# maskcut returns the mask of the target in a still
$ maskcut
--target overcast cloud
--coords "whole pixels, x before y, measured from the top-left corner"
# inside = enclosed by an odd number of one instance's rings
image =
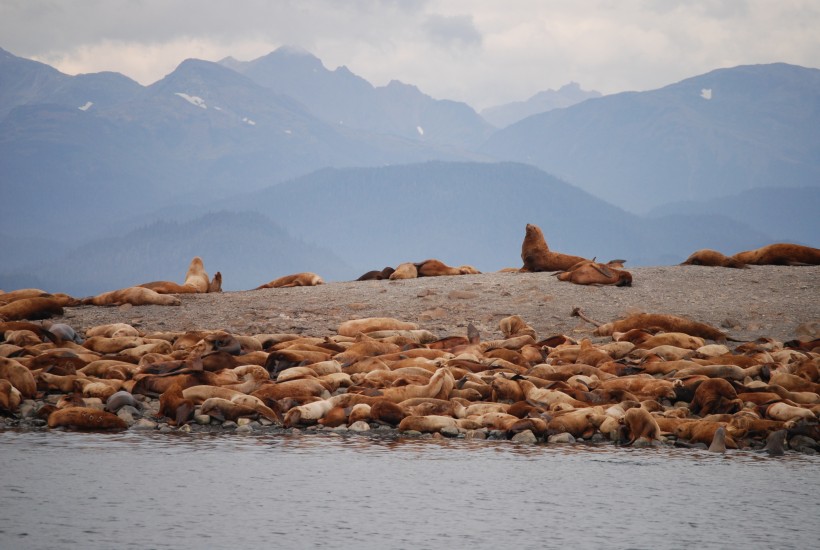
[[[184,59],[192,57],[216,61],[228,55],[250,61],[283,45],[299,46],[318,56],[330,70],[342,65],[378,86],[395,79],[414,85],[433,97],[465,101],[477,109],[526,98],[537,92],[574,81],[603,93],[652,89],[721,67],[779,61],[820,68],[820,3],[815,0],[593,0],[579,1],[517,0],[344,0],[244,0],[240,2],[196,0],[0,0],[0,46],[16,55],[43,61],[69,74],[112,70],[148,85],[169,73]]]

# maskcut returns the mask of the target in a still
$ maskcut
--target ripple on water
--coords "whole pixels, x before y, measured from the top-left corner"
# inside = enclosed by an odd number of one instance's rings
[[[131,547],[181,548],[266,546],[387,548],[494,547],[542,548],[546,546],[633,548],[725,547],[727,541],[713,538],[730,527],[733,546],[797,548],[812,547],[820,535],[815,515],[820,505],[820,458],[791,453],[777,460],[753,452],[731,452],[723,455],[688,449],[664,448],[636,449],[607,446],[514,445],[509,442],[370,438],[366,437],[203,434],[174,436],[142,433],[94,434],[0,431],[2,514],[0,518],[0,547],[43,548],[52,548],[56,540],[67,546],[90,548]]]

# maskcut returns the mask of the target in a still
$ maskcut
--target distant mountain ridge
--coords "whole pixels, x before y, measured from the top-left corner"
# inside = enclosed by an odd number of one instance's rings
[[[601,97],[601,93],[593,90],[589,91],[582,90],[579,84],[574,81],[556,90],[547,90],[539,92],[525,101],[518,101],[483,109],[480,113],[487,121],[499,128],[503,128],[528,117],[555,109],[564,108],[592,98]]]
[[[496,158],[530,163],[557,175],[610,202],[634,212],[643,212],[667,202],[714,198],[758,187],[795,187],[820,185],[820,71],[781,63],[721,69],[655,90],[610,95],[530,117],[496,132],[480,150]]]
[[[421,92],[417,87],[394,80],[384,87],[375,87],[343,66],[331,71],[325,68],[322,61],[308,52],[290,47],[282,47],[266,55],[248,62],[241,62],[231,58],[223,59],[220,63],[247,76],[256,82],[277,92],[294,98],[303,103],[310,111],[329,124],[354,128],[380,134],[394,135],[413,140],[462,147],[476,147],[492,134],[493,128],[466,104],[447,100],[436,100]]]

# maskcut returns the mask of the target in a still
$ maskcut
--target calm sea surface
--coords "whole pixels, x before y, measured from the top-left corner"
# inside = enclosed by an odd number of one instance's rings
[[[393,441],[360,436],[345,437],[311,434],[302,436],[97,434],[0,431],[0,549],[63,548],[355,548],[359,549],[490,548],[795,548],[818,548],[820,537],[820,457],[793,454],[775,459],[751,452],[736,452],[723,456],[695,450],[567,446],[519,446],[509,442],[405,440]]]

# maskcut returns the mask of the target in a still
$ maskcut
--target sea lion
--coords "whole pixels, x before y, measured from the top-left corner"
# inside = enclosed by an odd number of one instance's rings
[[[785,265],[789,266],[802,265],[820,265],[820,249],[796,244],[786,243],[775,243],[757,249],[740,252],[732,256],[731,259],[747,264],[756,265]]]
[[[190,263],[184,280],[183,286],[192,287],[199,293],[207,293],[209,289],[210,281],[209,277],[204,268],[203,261],[199,256],[195,256]]]
[[[302,286],[314,286],[324,284],[323,279],[317,274],[309,272],[303,272],[281,277],[273,280],[256,288],[255,290],[270,288],[284,288]]]
[[[58,299],[52,296],[48,297],[41,296],[39,297],[23,298],[9,303],[5,305],[0,306],[0,321],[38,320],[58,315],[62,315],[64,312],[63,307]]]
[[[120,390],[109,396],[105,403],[105,410],[115,414],[124,406],[129,406],[138,409],[142,409],[143,406],[141,402],[135,399],[133,395],[128,391]]]
[[[589,261],[586,258],[554,252],[549,249],[541,229],[537,226],[532,224],[527,224],[525,237],[522,246],[521,257],[524,264],[523,269],[530,272],[553,271],[566,271],[579,262]]]
[[[48,420],[48,425],[50,428],[63,427],[79,430],[97,431],[120,430],[127,429],[127,424],[118,416],[109,412],[87,407],[78,407],[74,406],[56,410],[49,415]]]
[[[376,280],[382,280],[389,279],[393,272],[395,271],[394,268],[387,266],[380,271],[372,270],[367,272],[358,278],[357,277],[356,281]]]
[[[210,293],[215,293],[222,292],[222,276],[221,272],[217,271],[214,275],[213,279],[210,281],[207,292]]]
[[[170,420],[167,422],[171,425],[181,426],[187,423],[193,418],[195,406],[193,401],[184,397],[181,385],[177,383],[173,385],[160,395],[159,400],[160,408],[159,406],[158,417],[166,417]]]
[[[0,357],[0,379],[4,379],[9,381],[13,387],[19,391],[25,399],[30,399],[35,397],[37,392],[37,384],[33,374],[30,370],[14,359]]]
[[[695,265],[716,267],[739,268],[749,268],[746,264],[732,257],[729,257],[717,251],[709,249],[702,249],[693,253],[683,262],[678,265]]]
[[[15,414],[18,410],[23,398],[19,391],[7,380],[3,379],[0,379],[0,413],[4,413]]]
[[[395,268],[394,272],[389,275],[389,280],[395,280],[412,279],[418,277],[418,270],[415,264],[410,262],[406,262],[399,265]]]
[[[129,324],[125,323],[115,323],[111,324],[99,325],[86,329],[85,334],[86,337],[99,336],[114,337],[121,336],[139,336],[140,334],[138,330]]]
[[[769,434],[764,451],[768,453],[771,456],[783,456],[785,453],[784,447],[787,430],[783,429],[772,432]]]
[[[694,393],[694,397],[689,406],[692,413],[704,416],[711,414],[730,414],[738,411],[743,408],[743,402],[739,400],[736,392],[731,383],[722,378],[711,378],[702,382],[697,388]]]
[[[626,286],[632,286],[632,274],[626,271],[592,261],[583,261],[566,270],[557,274],[558,280],[571,282],[575,284],[584,285],[603,285]]]
[[[622,420],[627,430],[629,440],[627,445],[633,445],[637,440],[642,439],[648,442],[659,440],[660,436],[660,428],[654,417],[648,411],[641,407],[634,407],[626,410]]]
[[[668,314],[659,314],[642,313],[631,315],[626,318],[598,326],[594,331],[594,335],[605,336],[610,335],[614,332],[624,332],[634,329],[643,329],[656,327],[668,332],[682,332],[690,335],[717,341],[725,341],[728,337],[723,332],[707,324]]]
[[[398,320],[398,319],[382,317],[365,318],[350,320],[342,322],[336,332],[342,336],[354,337],[359,333],[366,333],[387,330],[416,330],[419,328],[417,324]]]
[[[712,441],[708,449],[709,452],[726,453],[726,431],[724,426],[720,426],[716,431]]]
[[[106,292],[93,297],[89,297],[81,300],[82,304],[87,305],[99,305],[97,306],[130,304],[135,306],[146,305],[166,305],[177,306],[181,304],[180,300],[174,296],[165,294],[161,294],[150,289],[137,286]]]
[[[449,266],[437,259],[429,259],[416,264],[417,274],[418,277],[446,276],[472,274],[481,274],[478,270],[471,266],[465,265],[457,267],[453,267]]]

